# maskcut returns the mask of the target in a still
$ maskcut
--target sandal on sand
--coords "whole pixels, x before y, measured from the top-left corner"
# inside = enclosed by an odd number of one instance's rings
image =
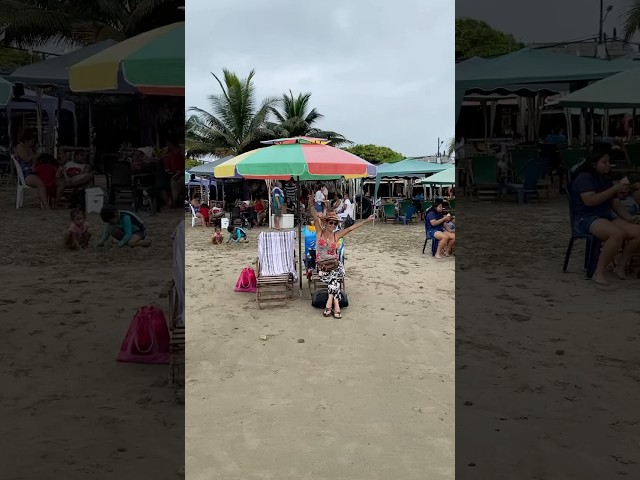
[[[333,313],[333,317],[337,319],[341,319],[342,317],[341,312],[338,311]]]
[[[331,315],[331,311],[332,313],[331,309],[325,309],[323,312],[323,316],[326,317],[330,317]]]

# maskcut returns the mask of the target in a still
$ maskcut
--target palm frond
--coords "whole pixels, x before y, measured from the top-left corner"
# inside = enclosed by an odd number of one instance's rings
[[[622,15],[625,19],[624,26],[624,37],[625,41],[630,41],[632,38],[640,28],[640,0],[635,0],[634,4]]]

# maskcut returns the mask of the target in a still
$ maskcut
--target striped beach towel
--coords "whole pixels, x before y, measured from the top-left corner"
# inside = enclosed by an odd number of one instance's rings
[[[298,278],[294,260],[295,240],[295,232],[260,232],[258,239],[258,254],[261,270],[259,274],[265,276],[273,276],[293,274],[294,280]]]

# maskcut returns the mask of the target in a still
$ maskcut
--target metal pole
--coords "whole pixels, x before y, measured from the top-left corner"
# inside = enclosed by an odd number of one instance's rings
[[[302,296],[302,257],[304,252],[302,249],[301,227],[302,219],[300,204],[300,181],[298,175],[296,182],[296,200],[294,205],[298,206],[297,207],[298,219],[298,232],[299,254],[299,295]]]
[[[599,27],[598,40],[598,44],[602,44],[603,38],[603,0],[600,0],[599,11]]]

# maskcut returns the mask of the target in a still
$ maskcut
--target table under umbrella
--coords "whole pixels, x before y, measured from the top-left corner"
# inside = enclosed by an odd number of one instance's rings
[[[261,142],[272,145],[244,153],[222,163],[214,168],[214,177],[219,178],[226,178],[238,176],[248,179],[277,180],[288,180],[293,178],[297,183],[299,199],[299,181],[312,181],[331,180],[343,178],[352,179],[376,176],[376,167],[357,156],[335,147],[329,146],[327,140],[309,137],[294,137]],[[298,224],[300,287],[302,291],[302,250],[301,227],[301,213],[298,207]]]

